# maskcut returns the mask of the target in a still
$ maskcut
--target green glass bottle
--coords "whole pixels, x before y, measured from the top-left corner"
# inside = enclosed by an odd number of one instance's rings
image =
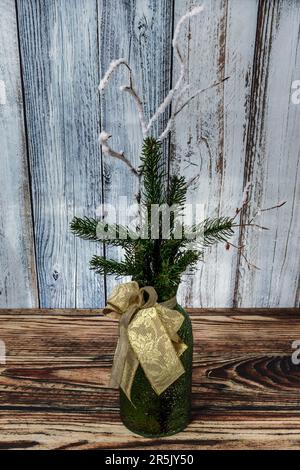
[[[159,437],[168,436],[180,432],[186,427],[190,420],[191,398],[192,370],[193,344],[193,338],[191,321],[188,314],[181,306],[177,305],[176,308],[184,317],[184,321],[178,333],[180,337],[189,348],[179,357],[185,369],[185,373],[178,379],[159,396],[154,391],[146,377],[140,365],[135,376],[131,392],[131,396],[132,402],[131,403],[120,388],[120,408],[121,418],[125,426],[134,433],[139,434],[145,437]]]

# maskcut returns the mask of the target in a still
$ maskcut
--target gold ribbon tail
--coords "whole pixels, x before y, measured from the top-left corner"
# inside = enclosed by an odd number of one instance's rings
[[[121,316],[119,323],[119,337],[116,348],[114,356],[111,374],[109,385],[112,388],[119,388],[121,384],[127,356],[130,345],[129,346],[127,330],[130,321],[137,308],[136,306],[132,306],[126,313]]]

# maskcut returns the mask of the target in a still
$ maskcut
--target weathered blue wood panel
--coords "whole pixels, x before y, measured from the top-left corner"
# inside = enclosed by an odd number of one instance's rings
[[[38,307],[38,296],[35,266],[31,208],[25,132],[20,67],[16,12],[14,0],[1,0],[0,5],[0,79],[1,83],[0,112],[0,307]]]
[[[143,101],[148,119],[155,111],[169,90],[171,79],[171,51],[173,4],[173,0],[142,0],[134,1],[105,0],[97,2],[99,6],[100,64],[101,76],[103,76],[112,60],[122,57],[127,59],[134,73],[134,83]],[[119,89],[120,85],[128,84],[128,72],[125,67],[120,67],[114,74],[111,81],[101,97],[101,127],[112,135],[111,144],[115,150],[123,150],[134,166],[138,166],[142,143],[142,135],[136,109],[132,99],[127,93],[122,93]],[[129,205],[136,202],[137,184],[136,178],[121,161],[104,156],[104,201],[118,208],[120,196],[126,196]],[[167,118],[164,114],[153,129],[153,135],[157,136],[159,130]],[[117,259],[121,254],[116,248],[107,248],[107,256]],[[108,294],[116,283],[114,278],[109,277],[107,285]]]
[[[242,220],[244,222],[255,215],[257,208],[266,208],[286,199],[287,205],[274,211],[263,212],[256,218],[257,222],[271,229],[266,233],[247,227],[241,232],[240,243],[246,246],[245,255],[262,269],[248,271],[243,259],[238,260],[239,275],[236,285],[236,305],[246,307],[272,307],[299,306],[300,247],[299,243],[300,223],[300,175],[299,171],[300,153],[299,131],[300,127],[300,105],[292,103],[292,82],[300,77],[300,4],[299,0],[268,2],[260,0],[259,5],[259,13],[256,38],[256,47],[250,104],[250,111],[245,160],[245,181],[252,181],[250,204]]]
[[[96,307],[104,304],[106,281],[88,270],[88,261],[95,252],[101,253],[101,247],[74,238],[69,232],[69,223],[74,214],[94,216],[103,201],[118,206],[120,196],[128,196],[128,203],[134,202],[138,184],[122,162],[101,156],[97,141],[100,129],[112,133],[111,145],[118,150],[123,150],[134,165],[138,165],[142,139],[136,111],[130,96],[117,89],[129,79],[125,68],[120,68],[100,99],[97,84],[112,59],[127,57],[135,73],[135,84],[143,99],[148,117],[154,112],[178,74],[177,64],[172,62],[171,42],[173,23],[196,3],[190,0],[0,0],[0,266],[0,306],[21,307],[38,306],[38,293],[35,269],[35,249],[41,307]],[[210,216],[232,213],[240,202],[243,189],[248,180],[252,181],[251,200],[243,221],[257,209],[287,199],[287,206],[275,212],[266,212],[260,221],[272,229],[266,234],[242,228],[236,243],[246,243],[246,257],[261,267],[261,271],[248,271],[243,258],[220,246],[208,253],[205,263],[193,277],[188,276],[180,291],[180,300],[185,304],[208,307],[237,306],[299,306],[299,144],[300,105],[291,103],[291,87],[294,80],[299,80],[299,38],[300,4],[297,0],[266,2],[262,0],[203,0],[206,9],[203,14],[187,23],[182,39],[182,50],[186,56],[190,83],[202,87],[228,76],[229,80],[195,99],[178,118],[170,146],[174,160],[169,162],[171,171],[180,171],[188,177],[200,173],[199,183],[190,192],[190,201],[204,203]],[[25,102],[30,173],[27,164],[23,97]],[[25,94],[22,98],[18,39],[18,30]],[[153,131],[156,136],[166,118],[165,114]],[[120,257],[118,250],[109,249],[106,256]],[[108,293],[116,281],[108,278],[107,287]],[[33,209],[31,214],[30,185]]]
[[[254,56],[258,2],[254,0],[246,0],[242,2],[238,0],[203,0],[205,11],[185,23],[181,40],[181,50],[187,64],[189,83],[194,90],[208,87],[228,76],[229,79],[195,98],[176,119],[175,132],[172,137],[174,157],[172,168],[184,174],[189,178],[199,174],[199,180],[189,191],[189,202],[203,204],[204,217],[233,216],[242,199],[244,165],[252,71]],[[225,244],[219,244],[205,251],[204,262],[199,262],[197,271],[191,276],[185,276],[180,289],[180,299],[183,304],[195,307],[232,307],[235,284],[237,251],[232,248],[225,250]],[[175,21],[194,6],[192,0],[175,0]],[[174,61],[174,75],[178,75],[178,64]],[[235,244],[239,233],[237,229],[237,236],[232,240]]]
[[[96,307],[104,303],[104,280],[89,271],[88,262],[94,252],[101,252],[101,247],[76,239],[69,231],[69,223],[74,215],[94,215],[97,208],[101,203],[102,186],[101,157],[97,142],[100,118],[98,93],[99,71],[97,4],[96,0],[72,0],[34,1],[21,0],[17,1],[25,91],[25,100],[28,123],[29,152],[32,175],[32,187],[40,298],[42,307]]]

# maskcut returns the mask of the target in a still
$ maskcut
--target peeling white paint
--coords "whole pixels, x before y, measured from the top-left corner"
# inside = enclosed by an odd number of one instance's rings
[[[5,105],[6,103],[6,91],[5,82],[2,80],[0,80],[0,105]]]

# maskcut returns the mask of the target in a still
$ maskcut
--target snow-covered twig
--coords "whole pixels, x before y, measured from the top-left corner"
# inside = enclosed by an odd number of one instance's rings
[[[146,130],[146,123],[144,115],[143,106],[141,100],[133,86],[132,87],[132,83],[130,86],[121,86],[120,89],[122,91],[128,92],[133,98],[135,100],[140,122],[143,135],[145,136],[147,131]]]
[[[174,49],[176,49],[178,54],[180,54],[180,52],[178,48],[178,40],[182,24],[188,19],[189,19],[194,16],[197,15],[204,10],[204,6],[202,4],[201,6],[197,6],[195,7],[190,11],[181,17],[177,24],[174,32],[173,41],[173,45]]]
[[[142,102],[140,98],[133,85],[133,73],[131,68],[125,58],[122,58],[112,61],[107,71],[104,76],[100,82],[99,86],[99,90],[103,91],[107,85],[113,73],[120,65],[124,65],[128,69],[129,73],[129,85],[120,86],[120,90],[128,92],[133,98],[136,104],[143,135],[146,135],[146,128],[147,126],[145,118],[144,113]]]
[[[189,12],[182,16],[176,26],[174,34],[172,43],[173,47],[177,60],[179,61],[180,67],[179,77],[175,85],[169,92],[152,117],[151,117],[147,126],[147,132],[149,131],[152,125],[157,119],[166,109],[171,103],[173,99],[176,95],[180,89],[185,78],[187,68],[179,48],[178,41],[180,34],[182,26],[185,21],[197,15],[204,10],[204,6],[196,6]],[[160,137],[161,141],[169,131],[165,135],[165,130]]]
[[[107,71],[104,76],[100,82],[99,86],[99,90],[103,91],[107,85],[113,73],[120,65],[124,65],[128,69],[129,73],[129,85],[122,85],[119,90],[127,92],[132,96],[136,104],[137,108],[142,131],[145,136],[146,130],[146,124],[143,107],[142,103],[133,85],[133,73],[131,68],[125,58],[121,58],[117,60],[112,61]],[[113,150],[108,143],[108,139],[112,136],[105,131],[101,131],[99,138],[99,142],[101,146],[102,150],[105,155],[109,155],[122,161],[126,164],[135,175],[139,177],[138,171],[134,168],[130,162],[125,156],[123,152],[118,152]]]
[[[99,84],[99,91],[103,91],[107,85],[114,71],[122,64],[124,64],[128,69],[128,66],[130,71],[131,70],[127,62],[125,58],[119,58],[119,59],[112,61],[109,66],[104,76],[101,80]]]
[[[132,96],[136,105],[144,138],[150,130],[153,124],[161,114],[165,111],[172,101],[176,99],[178,103],[185,92],[189,89],[189,85],[183,86],[186,76],[187,67],[185,62],[182,57],[178,43],[182,26],[186,21],[202,12],[204,8],[202,5],[195,7],[189,12],[182,16],[176,26],[172,43],[175,55],[180,65],[179,77],[173,88],[168,93],[164,100],[159,106],[147,124],[145,117],[142,101],[139,96],[133,85],[133,73],[131,68],[125,58],[120,58],[111,62],[104,76],[101,80],[99,86],[99,90],[103,91],[107,85],[113,73],[120,65],[124,65],[129,70],[130,81],[129,85],[124,85],[120,87],[121,91],[126,91]],[[181,109],[177,111],[177,106],[174,106],[174,111],[169,120],[164,130],[159,138],[160,141],[165,138],[172,128],[174,119],[176,115]],[[198,90],[192,97],[188,98],[187,102],[183,104],[182,108],[192,99],[204,90]]]
[[[101,80],[99,86],[100,93],[105,89],[113,73],[120,65],[124,65],[129,70],[129,84],[120,86],[120,90],[128,93],[133,97],[138,113],[142,131],[144,137],[148,134],[153,124],[157,119],[167,108],[174,100],[174,110],[171,115],[166,127],[158,139],[163,140],[172,129],[175,117],[188,102],[200,93],[208,89],[198,90],[183,103],[179,110],[180,101],[184,94],[190,89],[190,85],[185,84],[187,67],[186,63],[183,59],[179,46],[179,39],[182,27],[186,21],[202,12],[204,8],[203,6],[196,6],[189,12],[182,16],[176,26],[172,43],[175,55],[180,65],[179,77],[173,88],[169,92],[150,119],[147,124],[144,112],[143,103],[133,85],[133,73],[128,61],[124,58],[120,58],[111,62],[104,76]],[[123,151],[122,153],[112,150],[108,144],[108,140],[110,135],[103,131],[99,139],[104,153],[119,159],[126,163],[133,172],[138,175],[137,170],[133,168],[129,160],[125,157]],[[215,86],[221,82],[211,85]]]
[[[102,131],[99,136],[99,142],[101,146],[102,150],[105,155],[111,156],[120,160],[124,162],[136,176],[140,176],[139,175],[138,171],[134,168],[130,162],[125,156],[123,152],[119,152],[115,151],[109,146],[108,141],[111,136],[111,135],[104,131]]]

